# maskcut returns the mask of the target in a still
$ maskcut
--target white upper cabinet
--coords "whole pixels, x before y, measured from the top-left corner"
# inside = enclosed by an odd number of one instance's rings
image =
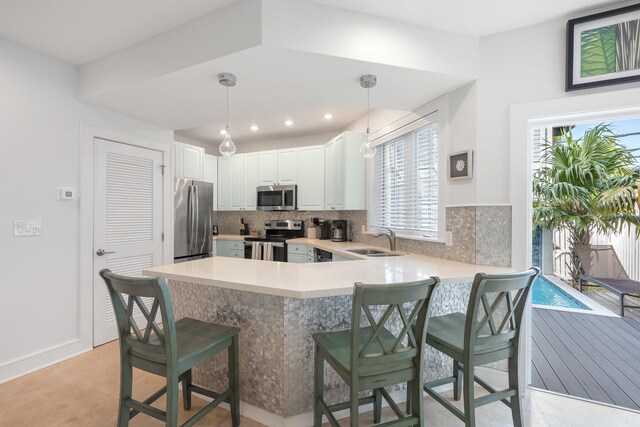
[[[245,210],[256,210],[257,197],[257,193],[256,189],[260,184],[259,180],[260,176],[259,171],[260,171],[259,162],[259,153],[249,153],[244,155],[244,206]]]
[[[196,180],[203,180],[203,172],[204,150],[203,148],[177,142],[174,143],[176,164],[175,165],[175,177]]]
[[[231,210],[231,157],[218,157],[218,210],[223,211]]]
[[[214,210],[217,209],[217,204],[218,182],[217,172],[218,168],[218,160],[216,156],[206,154],[204,155],[203,170],[203,181],[213,183],[213,202]]]
[[[273,150],[269,151],[263,151],[259,153],[260,185],[276,185],[278,178],[278,154],[277,150]]]
[[[299,149],[294,148],[288,149],[264,151],[259,153],[260,165],[260,185],[293,185],[298,183],[298,153]]]
[[[299,148],[297,158],[298,180],[298,208],[301,210],[324,210],[325,184],[324,173],[325,175],[325,146],[317,146]]]
[[[231,210],[244,210],[245,206],[244,167],[244,156],[240,153],[239,155],[230,156],[231,162],[230,172],[231,204]]]
[[[360,146],[364,140],[365,134],[347,131],[338,136],[325,145],[325,210],[366,210],[366,159],[359,153]]]
[[[278,162],[278,177],[277,181],[278,185],[294,185],[298,183],[298,153],[299,149],[288,149],[278,150],[277,154]]]

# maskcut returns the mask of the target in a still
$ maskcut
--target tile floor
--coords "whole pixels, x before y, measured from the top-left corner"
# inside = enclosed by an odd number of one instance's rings
[[[116,422],[118,394],[119,390],[117,342],[113,342],[66,361],[0,385],[0,426],[92,426],[114,426]],[[525,418],[527,426],[554,427],[587,426],[628,427],[640,425],[640,413],[618,409],[530,389],[525,400]],[[511,425],[510,412],[506,406],[497,403],[478,409],[478,426],[494,426],[499,427]],[[426,398],[425,426],[461,426],[459,421],[431,399]],[[162,378],[135,370],[133,396],[141,400],[162,386]],[[230,415],[223,409],[217,408],[197,425],[223,427],[231,426]],[[161,422],[140,414],[130,422],[130,426],[160,426]],[[255,427],[263,425],[246,418],[241,418],[241,427]],[[372,425],[372,413],[364,413],[360,417],[363,426]],[[180,413],[180,422],[184,422],[194,412]],[[203,402],[194,397],[193,410],[201,407]],[[393,419],[393,415],[386,409],[383,421]],[[348,419],[342,419],[341,425],[348,426]]]

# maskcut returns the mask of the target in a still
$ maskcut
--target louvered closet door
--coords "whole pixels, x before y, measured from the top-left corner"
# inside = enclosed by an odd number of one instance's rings
[[[117,330],[111,302],[105,285],[98,273],[102,268],[108,268],[116,273],[131,276],[141,276],[144,268],[162,264],[162,243],[161,239],[163,226],[162,209],[162,183],[161,168],[163,157],[161,152],[95,138],[94,145],[94,347],[117,338]],[[100,250],[104,251],[104,255],[99,255]]]

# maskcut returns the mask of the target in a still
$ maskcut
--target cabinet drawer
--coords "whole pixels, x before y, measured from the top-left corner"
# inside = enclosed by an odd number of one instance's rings
[[[303,254],[306,256],[308,252],[308,248],[307,245],[301,244],[288,244],[287,246],[288,250],[287,250],[289,254]]]
[[[290,263],[307,263],[308,261],[308,257],[306,253],[302,254],[297,254],[293,253],[295,254],[289,254],[288,257],[287,261]]]
[[[234,241],[229,241],[229,249],[234,250],[244,250],[244,243],[242,240],[238,241],[239,240],[232,240]]]
[[[229,256],[231,257],[240,258],[244,258],[244,249],[242,250],[230,250],[229,252]]]

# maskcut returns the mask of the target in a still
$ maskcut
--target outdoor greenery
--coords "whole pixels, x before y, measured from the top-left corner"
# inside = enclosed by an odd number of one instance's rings
[[[591,236],[595,233],[620,233],[625,225],[636,225],[636,234],[640,233],[640,216],[638,212],[638,194],[640,183],[640,169],[637,165],[634,153],[619,143],[616,136],[608,125],[601,124],[587,131],[582,138],[573,139],[571,131],[565,133],[556,141],[547,142],[543,145],[542,166],[533,178],[533,223],[548,229],[560,230],[567,229],[570,235],[570,248],[571,254],[568,267],[575,285],[579,275],[579,265],[574,249],[575,245],[590,243]]]

